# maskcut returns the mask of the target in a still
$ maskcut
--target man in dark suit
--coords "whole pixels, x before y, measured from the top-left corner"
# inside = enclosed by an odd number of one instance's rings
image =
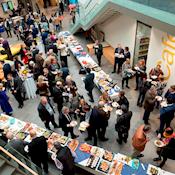
[[[63,101],[64,103],[63,98],[63,94],[62,96],[63,92],[63,87],[62,82],[58,81],[57,80],[56,85],[53,89],[53,94],[54,102],[57,103],[58,112],[60,113],[62,109],[63,105]]]
[[[114,68],[112,73],[115,73],[116,71],[116,66],[118,63],[118,69],[117,73],[119,73],[122,66],[122,64],[124,56],[124,51],[119,43],[118,46],[115,50],[114,57],[115,57],[114,64]]]
[[[89,68],[86,69],[87,73],[87,74],[84,80],[85,86],[85,88],[88,92],[88,96],[89,94],[90,100],[88,101],[93,102],[94,102],[94,100],[93,96],[92,91],[94,87],[94,73],[91,73],[91,69]]]
[[[22,92],[23,94],[24,89],[23,82],[19,76],[17,75],[13,77],[11,73],[7,75],[7,87],[11,92],[12,93],[19,104],[18,108],[22,108],[24,104],[23,103]]]
[[[100,43],[99,42],[97,39],[94,46],[96,57],[97,55],[98,65],[101,66],[101,58],[103,54],[103,45]]]
[[[39,116],[44,123],[46,128],[50,130],[51,130],[49,125],[50,121],[54,127],[54,128],[58,128],[58,126],[55,121],[54,116],[54,110],[51,104],[50,104],[45,96],[42,96],[41,99],[40,104],[38,106],[38,110]]]
[[[74,159],[74,158],[71,151],[70,150],[67,146],[62,147],[59,142],[55,142],[54,145],[54,146],[56,149],[57,150],[56,155],[56,159],[60,161],[62,165],[62,174],[65,175],[73,175],[75,174]]]
[[[37,133],[33,130],[30,131],[30,136],[32,139],[33,140],[29,143],[28,148],[28,152],[31,157],[32,162],[38,166],[39,168],[43,168],[41,166],[42,163],[44,171],[46,173],[48,173],[48,155],[47,148],[48,150],[46,139],[44,136],[37,137],[36,134]],[[38,173],[40,170],[41,169],[38,169]]]
[[[106,129],[108,125],[108,121],[110,117],[110,112],[105,112],[103,109],[103,108],[105,104],[103,101],[99,101],[98,108],[99,117],[98,130],[97,129],[98,133],[98,136],[101,141],[108,141],[108,138],[105,137]]]
[[[7,145],[6,146],[7,150],[8,148],[10,153],[14,155],[18,158],[18,157],[20,158],[18,155],[18,153],[22,154],[23,156],[27,158],[28,156],[24,149],[27,144],[28,146],[28,142],[23,141],[25,140],[19,139],[15,139],[13,133],[9,131],[9,132],[6,133],[6,136],[9,141]],[[11,148],[12,148],[14,149],[9,149]]]
[[[92,110],[89,120],[89,127],[87,129],[88,133],[88,137],[84,139],[86,140],[84,141],[92,140],[92,138],[94,139],[94,143],[92,144],[95,146],[97,146],[97,130],[99,127],[99,112],[97,107],[95,105],[94,108]]]
[[[73,126],[70,125],[70,124],[72,120],[72,118],[69,113],[70,113],[69,108],[65,106],[62,108],[62,112],[60,113],[59,120],[59,124],[63,131],[64,132],[64,136],[68,136],[69,132],[71,134],[71,138],[73,138],[73,139],[78,137],[78,136],[74,134],[73,130]]]

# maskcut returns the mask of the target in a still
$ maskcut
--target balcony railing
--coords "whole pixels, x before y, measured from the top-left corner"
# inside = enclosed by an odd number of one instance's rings
[[[28,159],[11,147],[3,141],[0,138],[0,155],[3,157],[13,165],[13,167],[14,167],[21,170],[21,171],[27,175],[41,175],[43,174],[41,168],[38,167]]]
[[[129,0],[131,1],[139,3],[144,5],[149,6],[153,8],[154,8],[164,11],[174,14],[175,14],[175,0]]]

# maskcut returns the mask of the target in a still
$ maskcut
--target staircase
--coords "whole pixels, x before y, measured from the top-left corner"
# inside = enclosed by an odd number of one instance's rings
[[[91,0],[86,4],[88,5],[84,5],[79,2],[79,16],[77,13],[76,18],[76,22],[75,24],[70,26],[70,30],[73,35],[76,32],[80,29],[87,30],[89,29],[96,24],[101,23],[102,23],[108,19],[112,16],[117,14],[118,15],[122,14],[125,15],[132,17],[139,21],[143,21],[147,24],[155,27],[170,34],[175,35],[175,29],[174,31],[175,23],[175,14],[169,13],[168,12],[157,9],[144,4],[145,5],[129,0]]]
[[[25,173],[24,173],[20,170],[14,167],[8,160],[1,156],[0,157],[0,175],[25,175]]]

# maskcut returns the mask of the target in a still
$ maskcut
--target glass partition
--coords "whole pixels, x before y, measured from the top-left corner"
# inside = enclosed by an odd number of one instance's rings
[[[175,14],[175,0],[129,0],[132,1],[145,5],[158,9],[164,11]]]
[[[14,149],[7,144],[5,142],[0,139],[0,146],[4,148],[6,150],[11,154],[14,156],[24,164],[26,165],[37,174],[41,175],[44,174],[41,169],[41,168],[38,167],[33,163],[29,160],[29,157],[25,157]],[[30,172],[22,166],[19,163],[14,160],[8,155],[1,150],[0,151],[0,156],[4,157],[7,160],[16,168],[20,169],[23,172],[28,175],[29,175],[33,174]]]

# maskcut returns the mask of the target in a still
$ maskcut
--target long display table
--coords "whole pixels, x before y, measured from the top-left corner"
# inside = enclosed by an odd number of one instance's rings
[[[63,37],[65,41],[68,45],[70,50],[75,57],[83,68],[89,67],[90,68],[91,68],[95,76],[94,81],[94,82],[97,86],[101,92],[107,91],[111,99],[116,99],[114,98],[118,97],[118,92],[120,91],[120,87],[117,84],[117,82],[115,82],[111,79],[109,75],[104,72],[92,58],[92,57],[88,54],[86,52],[80,44],[75,38],[74,36],[69,33],[71,32],[66,31],[65,32],[61,32],[59,33],[59,37]]]
[[[53,145],[56,141],[60,142],[64,146],[68,146],[71,150],[75,152],[76,154],[75,162],[77,166],[93,174],[120,175],[142,175],[151,174],[151,172],[155,172],[159,175],[174,175],[150,164],[145,164],[138,160],[119,153],[114,153],[99,147],[93,146],[86,143],[81,142],[76,139],[72,139],[61,135],[61,134],[50,131],[40,127],[35,124],[27,122],[22,121],[12,117],[2,114],[0,116],[0,129],[4,129],[7,131],[13,132],[14,136],[18,138],[22,139],[28,142],[32,142],[29,134],[29,130],[34,129],[38,136],[44,135],[47,139],[48,145],[48,153],[54,153],[55,151]]]

